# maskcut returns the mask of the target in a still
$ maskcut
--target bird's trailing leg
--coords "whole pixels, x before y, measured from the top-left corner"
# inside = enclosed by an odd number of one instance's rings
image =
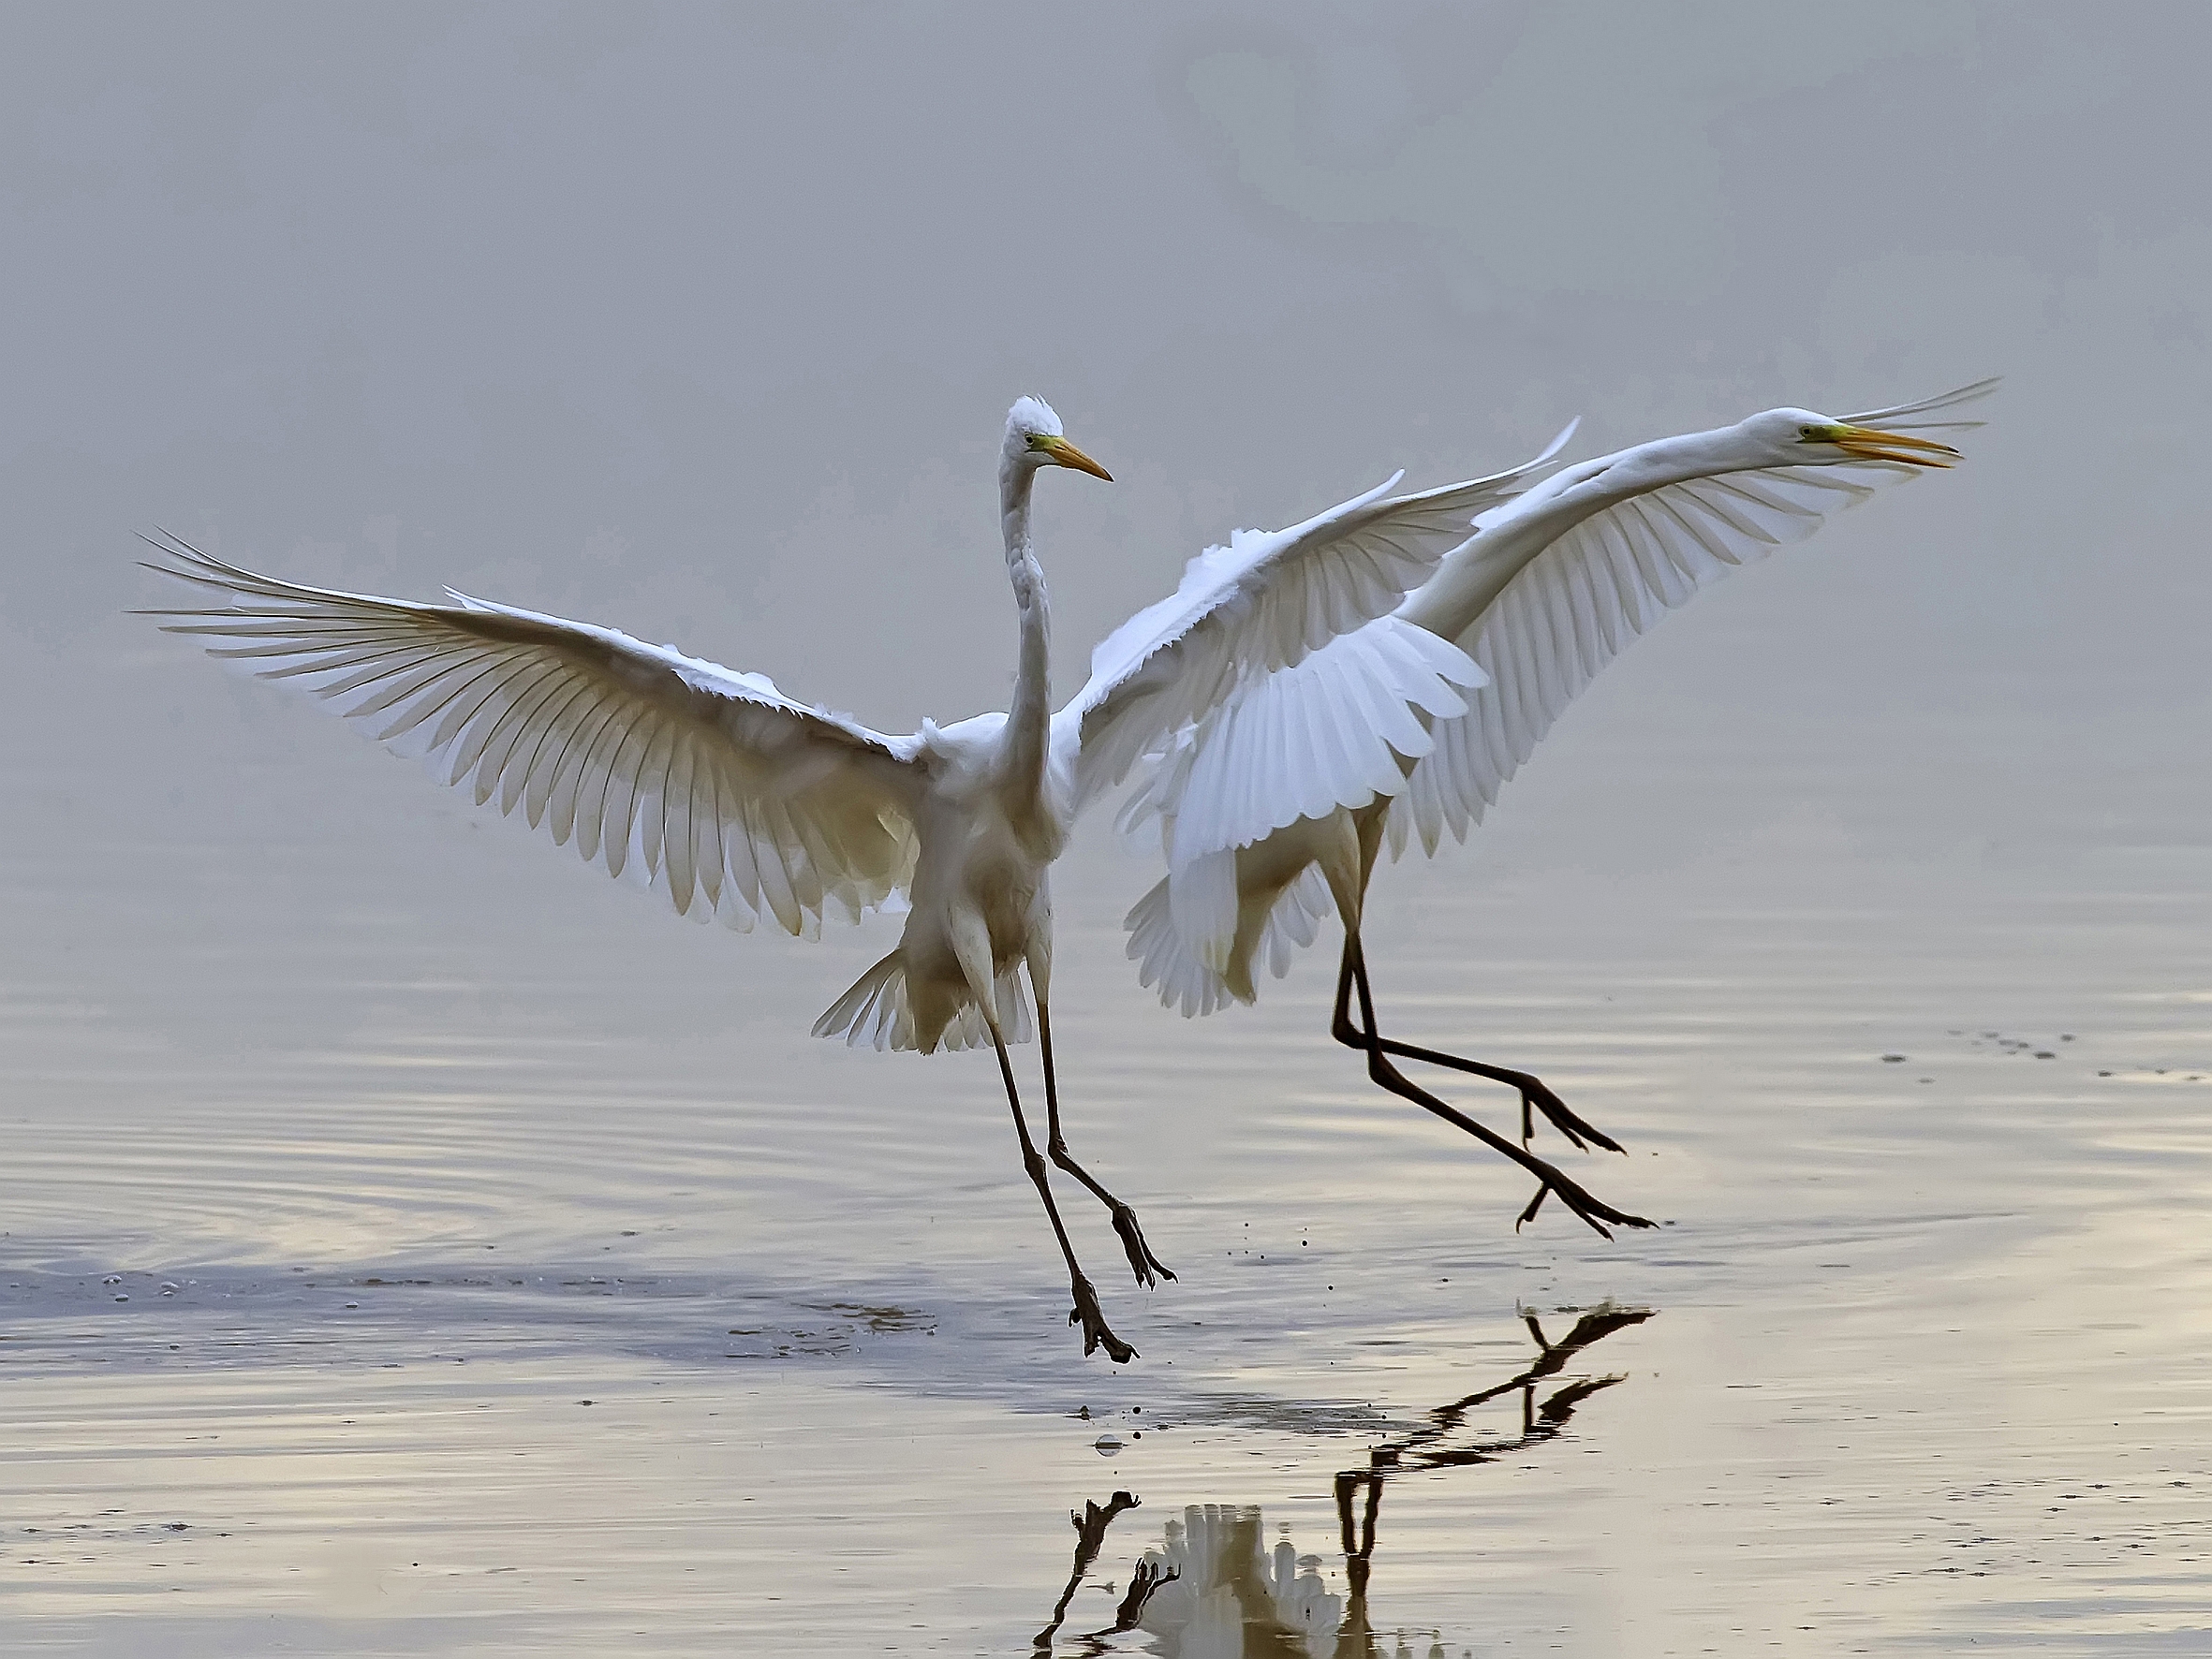
[[[1062,1133],[1048,1011],[1042,986],[1037,986],[1037,1010],[1048,1113],[1048,1151],[1054,1164],[1077,1179],[1107,1206],[1138,1283],[1148,1288],[1157,1285],[1156,1277],[1173,1281],[1177,1276],[1153,1255],[1143,1234],[1134,1210],[1109,1191],[1076,1162],[1069,1151]]]
[[[1541,1110],[1548,1121],[1578,1149],[1587,1151],[1591,1144],[1626,1154],[1624,1147],[1574,1113],[1551,1088],[1532,1074],[1493,1065],[1382,1037],[1362,1030],[1350,1021],[1349,1007],[1355,978],[1354,958],[1358,947],[1356,930],[1349,932],[1336,994],[1331,1035],[1340,1043],[1364,1051],[1370,1048],[1370,1035],[1382,1053],[1457,1070],[1505,1084],[1518,1091],[1521,1098],[1521,1140],[1525,1148],[1533,1137],[1533,1110]]]
[[[1522,1224],[1534,1217],[1548,1194],[1556,1192],[1578,1217],[1602,1236],[1612,1237],[1606,1223],[1638,1228],[1653,1226],[1651,1221],[1618,1210],[1595,1197],[1556,1167],[1410,1082],[1386,1057],[1397,1046],[1388,1046],[1377,1032],[1373,1004],[1356,929],[1348,930],[1344,961],[1345,975],[1359,1000],[1362,1028],[1349,1037],[1342,1020],[1343,998],[1340,992],[1338,1037],[1367,1052],[1371,1080],[1454,1124],[1524,1167],[1540,1181],[1539,1192],[1519,1218]]]
[[[1082,1270],[1051,1192],[1045,1159],[1035,1147],[1020,1106],[1014,1075],[1003,1037],[995,1020],[989,1025],[1022,1150],[1024,1167],[1039,1192],[1071,1276],[1071,1289],[1075,1305],[1069,1315],[1069,1324],[1083,1327],[1085,1357],[1102,1346],[1113,1362],[1120,1364],[1137,1357],[1137,1352],[1109,1329],[1099,1309],[1094,1286]]]

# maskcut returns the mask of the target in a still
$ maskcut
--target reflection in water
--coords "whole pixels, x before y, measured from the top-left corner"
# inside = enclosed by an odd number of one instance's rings
[[[1180,1576],[1149,1607],[1142,1627],[1161,1640],[1163,1653],[1186,1659],[1238,1654],[1253,1659],[1316,1659],[1341,1626],[1350,1629],[1343,1600],[1327,1590],[1320,1574],[1320,1557],[1298,1554],[1287,1536],[1270,1553],[1262,1552],[1261,1508],[1209,1505],[1186,1509],[1184,1524],[1168,1523],[1165,1546],[1146,1558],[1163,1560]]]
[[[1368,1468],[1339,1472],[1335,1486],[1350,1599],[1335,1652],[1342,1656],[1378,1652],[1367,1621],[1367,1593],[1384,1482],[1394,1472],[1488,1462],[1506,1453],[1524,1452],[1556,1436],[1584,1399],[1626,1380],[1623,1374],[1571,1379],[1537,1404],[1538,1385],[1559,1375],[1576,1356],[1615,1331],[1652,1318],[1655,1310],[1616,1308],[1608,1304],[1584,1314],[1565,1338],[1551,1343],[1534,1314],[1523,1316],[1539,1352],[1534,1363],[1511,1379],[1431,1410],[1427,1425],[1402,1439],[1371,1449]],[[1520,1434],[1509,1438],[1458,1443],[1453,1439],[1471,1409],[1519,1390],[1522,1411]],[[1355,1505],[1360,1517],[1355,1535]]]
[[[1536,1359],[1512,1377],[1431,1409],[1423,1427],[1370,1450],[1366,1466],[1339,1472],[1334,1485],[1349,1596],[1332,1593],[1320,1575],[1321,1557],[1298,1554],[1287,1535],[1266,1551],[1259,1506],[1189,1505],[1137,1564],[1113,1626],[1081,1636],[1073,1652],[1091,1659],[1110,1652],[1111,1638],[1141,1628],[1167,1659],[1378,1659],[1387,1652],[1370,1622],[1367,1600],[1384,1485],[1394,1474],[1490,1462],[1507,1454],[1525,1454],[1557,1436],[1585,1400],[1627,1379],[1623,1374],[1571,1376],[1539,1401],[1540,1387],[1563,1375],[1575,1358],[1605,1338],[1652,1317],[1656,1310],[1608,1305],[1585,1313],[1563,1339],[1549,1340],[1535,1314],[1522,1315],[1537,1349]],[[1098,1559],[1110,1523],[1140,1500],[1118,1490],[1104,1507],[1088,1502],[1084,1514],[1069,1516],[1079,1534],[1073,1566],[1049,1623],[1034,1638],[1038,1650],[1049,1651],[1081,1582]],[[1470,1412],[1518,1392],[1521,1407],[1519,1432],[1500,1437],[1462,1438]],[[1430,1659],[1444,1655],[1440,1636],[1431,1631]],[[1398,1632],[1392,1658],[1411,1652]]]
[[[1078,1540],[1071,1572],[1048,1624],[1034,1637],[1035,1648],[1049,1651],[1073,1596],[1100,1550],[1107,1527],[1125,1510],[1138,1506],[1140,1499],[1126,1490],[1116,1490],[1104,1507],[1087,1500],[1084,1514],[1070,1513],[1070,1520],[1078,1532]],[[1173,1569],[1163,1569],[1158,1562],[1148,1557],[1138,1564],[1112,1627],[1081,1637],[1092,1654],[1105,1651],[1100,1645],[1108,1637],[1136,1629],[1149,1597],[1162,1583],[1178,1576]]]

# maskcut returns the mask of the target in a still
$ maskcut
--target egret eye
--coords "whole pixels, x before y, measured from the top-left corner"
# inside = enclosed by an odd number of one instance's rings
[[[1819,435],[1817,428],[1808,425],[1800,427],[1800,441],[1814,441]]]

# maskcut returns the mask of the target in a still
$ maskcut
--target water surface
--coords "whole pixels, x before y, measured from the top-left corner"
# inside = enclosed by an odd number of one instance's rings
[[[1113,919],[1148,876],[1095,835],[1063,866],[1062,1027],[1072,1135],[1182,1276],[1148,1295],[1127,1284],[1101,1211],[1066,1202],[1134,1366],[1084,1360],[987,1061],[855,1054],[804,1037],[807,1019],[882,946],[875,932],[805,944],[699,929],[446,804],[418,779],[309,723],[319,800],[243,844],[185,825],[150,845],[121,832],[9,867],[7,904],[34,943],[8,960],[0,1505],[11,1650],[86,1653],[1028,1652],[1040,1631],[1063,1653],[2204,1652],[2212,1627],[2212,1399],[2205,1202],[2212,1191],[2212,871],[2189,783],[2132,790],[2131,815],[2068,841],[1994,848],[1949,832],[1958,793],[1841,755],[1792,775],[1782,737],[1650,766],[1595,739],[1450,861],[1384,874],[1371,936],[1386,1020],[1398,1034],[1536,1067],[1631,1154],[1565,1158],[1603,1195],[1666,1225],[1605,1242],[1553,1209],[1516,1235],[1521,1179],[1375,1090],[1324,1034],[1329,959],[1315,953],[1254,1009],[1192,1024],[1163,1015],[1129,979]],[[1775,799],[1656,851],[1602,806],[1766,767]],[[72,787],[77,761],[52,757],[29,792]],[[1504,1123],[1511,1103],[1453,1083],[1444,1092]],[[284,775],[243,756],[247,798]]]

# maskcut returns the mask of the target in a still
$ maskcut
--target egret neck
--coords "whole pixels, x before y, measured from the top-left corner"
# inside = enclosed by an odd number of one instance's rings
[[[1000,473],[1002,521],[1009,578],[1019,612],[1020,640],[1014,685],[1002,744],[1001,777],[1028,801],[1041,801],[1050,717],[1049,652],[1050,635],[1049,606],[1043,574],[1031,544],[1029,523],[1032,487],[1040,460],[1017,433],[1010,431],[1002,455]]]

